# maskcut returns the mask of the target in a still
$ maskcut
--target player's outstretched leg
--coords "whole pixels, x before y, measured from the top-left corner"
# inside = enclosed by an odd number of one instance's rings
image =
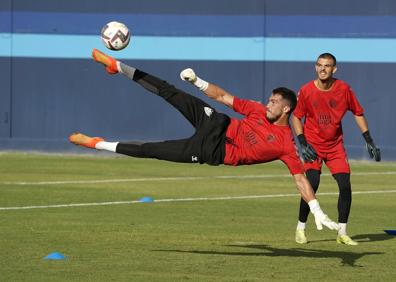
[[[93,59],[97,62],[102,64],[106,67],[106,71],[110,74],[115,74],[119,72],[117,62],[114,58],[111,57],[96,49],[93,49],[92,54]]]
[[[201,160],[201,155],[199,147],[196,143],[200,141],[193,138],[175,140],[171,140],[160,142],[150,142],[146,143],[130,142],[126,143],[120,142],[108,142],[100,137],[91,137],[77,132],[69,136],[69,141],[73,144],[93,149],[103,150],[138,158],[152,158],[174,162],[191,163],[202,163],[206,160]]]
[[[179,89],[161,79],[118,61],[111,57],[96,49],[93,49],[92,56],[95,61],[102,64],[106,67],[106,71],[111,74],[120,73],[125,75],[130,79],[136,82],[149,91],[165,99],[169,103],[182,113],[185,118],[197,129],[202,123],[204,119],[216,112],[214,109],[202,100]],[[206,113],[210,110],[210,114]]]
[[[96,146],[98,142],[104,141],[104,139],[100,137],[90,137],[85,135],[78,132],[76,132],[69,136],[69,141],[74,144],[93,149],[96,149]]]

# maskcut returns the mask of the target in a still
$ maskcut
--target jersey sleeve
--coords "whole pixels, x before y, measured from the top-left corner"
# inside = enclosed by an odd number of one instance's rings
[[[347,92],[348,108],[354,115],[359,116],[363,115],[364,114],[364,110],[362,106],[360,104],[353,90],[348,86]]]
[[[297,103],[296,107],[293,112],[293,115],[300,119],[304,117],[306,114],[306,108],[304,94],[302,89],[299,90],[297,98]]]
[[[280,159],[284,164],[288,167],[290,174],[294,175],[297,174],[304,174],[304,168],[302,163],[297,152],[297,150],[293,151],[291,151],[287,154],[281,156]]]
[[[266,111],[266,107],[263,105],[261,103],[249,100],[241,99],[237,97],[234,97],[233,104],[233,110],[245,116],[248,116],[254,113],[261,111]]]

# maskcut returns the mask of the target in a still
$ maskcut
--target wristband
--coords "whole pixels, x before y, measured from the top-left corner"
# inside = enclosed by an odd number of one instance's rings
[[[371,136],[369,131],[368,130],[362,134],[363,138],[365,139],[366,143],[372,143],[373,141],[372,137]]]
[[[297,138],[300,144],[304,146],[307,146],[307,142],[305,137],[304,134],[301,134],[297,136]]]
[[[202,79],[197,76],[196,79],[196,80],[193,84],[197,87],[202,91],[205,91],[208,87],[209,83]]]

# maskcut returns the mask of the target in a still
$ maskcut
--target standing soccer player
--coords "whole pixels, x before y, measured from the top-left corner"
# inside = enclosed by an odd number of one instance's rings
[[[349,85],[343,81],[332,77],[337,70],[336,59],[331,53],[324,53],[318,57],[315,68],[317,76],[315,80],[309,82],[302,87],[299,92],[297,105],[292,118],[293,128],[301,146],[301,151],[308,180],[316,193],[319,186],[322,165],[324,161],[337,183],[339,188],[338,211],[338,219],[340,227],[336,241],[341,244],[352,245],[359,244],[347,235],[347,224],[351,206],[352,198],[350,178],[350,168],[343,142],[343,136],[341,120],[347,111],[351,111],[360,130],[365,140],[369,155],[377,161],[381,160],[380,150],[375,145],[370,135],[363,109]],[[307,243],[305,232],[306,223],[310,208],[302,198],[300,204],[299,217],[295,238],[296,242],[302,244]],[[305,117],[304,125],[301,120]]]

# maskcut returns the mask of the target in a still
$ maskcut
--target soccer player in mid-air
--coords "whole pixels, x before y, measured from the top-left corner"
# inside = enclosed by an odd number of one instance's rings
[[[338,229],[338,225],[330,219],[321,209],[310,184],[304,174],[303,166],[299,158],[288,121],[291,113],[295,107],[297,100],[295,93],[287,88],[282,87],[274,89],[266,107],[260,103],[235,97],[221,88],[198,77],[191,68],[183,70],[180,75],[182,79],[191,83],[197,87],[209,97],[231,108],[246,117],[241,120],[231,118],[224,114],[218,112],[212,107],[201,100],[176,88],[164,81],[140,70],[127,65],[95,49],[92,54],[95,61],[104,65],[107,72],[111,74],[122,73],[148,90],[164,99],[178,110],[194,127],[196,131],[190,138],[138,144],[122,142],[108,142],[99,137],[89,137],[80,133],[73,133],[68,139],[74,144],[99,150],[105,150],[134,157],[145,158],[153,158],[177,162],[190,163],[206,163],[210,165],[238,165],[263,163],[275,160],[281,160],[286,164],[295,181],[297,187],[315,217],[315,222],[319,231],[323,224],[330,229]]]
[[[338,219],[340,227],[336,241],[341,244],[352,245],[359,244],[347,235],[347,224],[350,211],[352,198],[350,176],[350,168],[343,142],[343,135],[341,121],[346,111],[351,111],[360,130],[365,140],[369,155],[377,161],[381,159],[380,150],[376,147],[370,134],[364,112],[353,91],[347,83],[332,76],[337,71],[336,59],[331,53],[324,53],[318,57],[315,68],[317,76],[315,80],[309,82],[302,87],[299,92],[297,105],[292,118],[292,125],[301,146],[301,150],[307,177],[316,193],[319,185],[322,163],[325,162],[337,183],[339,188],[338,211]],[[302,198],[300,202],[299,220],[297,226],[295,239],[297,243],[304,244],[308,242],[305,232],[305,225],[309,212],[309,206]],[[304,125],[301,121],[305,117]]]

